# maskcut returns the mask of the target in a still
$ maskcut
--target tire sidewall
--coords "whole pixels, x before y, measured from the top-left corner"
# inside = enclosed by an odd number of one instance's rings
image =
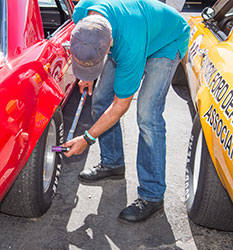
[[[202,191],[204,188],[205,173],[205,169],[206,168],[202,167],[204,162],[206,161],[206,153],[203,149],[205,145],[202,144],[205,144],[204,136],[202,134],[203,138],[201,147],[201,153],[200,168],[198,180],[196,193],[194,195],[194,187],[193,180],[195,161],[196,160],[195,156],[197,149],[197,144],[199,136],[200,135],[201,136],[202,131],[200,119],[198,113],[195,117],[191,134],[189,144],[188,150],[186,167],[185,176],[185,197],[187,210],[190,217],[192,217],[192,214],[196,214],[196,212],[198,209],[199,204],[201,204]]]

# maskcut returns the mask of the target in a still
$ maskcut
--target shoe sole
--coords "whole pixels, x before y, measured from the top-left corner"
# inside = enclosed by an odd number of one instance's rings
[[[150,218],[154,216],[156,216],[162,213],[163,211],[164,213],[164,206],[163,206],[156,211],[146,218],[138,221],[130,221],[124,220],[118,217],[118,221],[119,221],[124,224],[128,225],[132,225],[141,223],[145,222]]]
[[[125,178],[125,174],[121,174],[123,175],[108,176],[97,180],[91,180],[85,179],[79,176],[78,179],[83,183],[87,183],[91,184],[89,183],[94,183],[102,181],[109,179],[114,180],[124,179]]]

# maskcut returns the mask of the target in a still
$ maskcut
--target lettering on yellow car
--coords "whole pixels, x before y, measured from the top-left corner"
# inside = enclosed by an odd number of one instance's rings
[[[225,151],[227,151],[227,153],[228,157],[232,160],[233,153],[232,136],[233,138],[232,134],[228,128],[229,127],[225,124],[224,123],[219,114],[213,106],[213,104],[212,103],[210,107],[208,110],[203,116],[203,118],[206,118],[206,122],[212,127],[212,131],[215,132],[216,136],[219,140],[220,144],[222,144]]]
[[[198,30],[196,26],[194,26],[190,33],[190,42],[192,40],[197,31]],[[190,24],[190,26],[191,26],[191,25]]]
[[[199,35],[193,42],[189,49],[188,54],[188,61],[192,66],[193,64],[194,58],[195,58],[198,53],[198,52],[200,48],[201,43],[203,38],[203,35]]]
[[[206,56],[203,61],[202,67],[203,75],[204,80],[207,87],[216,104],[218,104],[223,113],[227,120],[231,119],[231,124],[233,127],[233,89],[231,89],[229,83],[225,80],[212,61]],[[233,146],[232,139],[233,141],[233,136],[228,127],[224,122],[217,110],[212,103],[209,108],[201,118],[204,118],[207,124],[212,127],[212,130],[215,134],[223,148],[227,153],[228,157],[232,160],[233,156]]]
[[[216,103],[219,104],[220,108],[223,112],[224,115],[228,120],[231,119],[231,123],[233,127],[233,89],[230,89],[230,87],[229,83],[225,80],[221,74],[216,68],[214,64],[210,60],[207,55],[204,59],[203,64],[203,74],[204,80],[208,88],[211,95]]]

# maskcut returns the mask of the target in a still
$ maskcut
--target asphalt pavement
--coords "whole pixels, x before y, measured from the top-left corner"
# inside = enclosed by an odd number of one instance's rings
[[[207,229],[193,224],[187,217],[184,199],[184,177],[187,147],[192,124],[192,109],[189,103],[189,96],[186,87],[179,86],[175,88],[171,87],[168,96],[164,115],[167,123],[167,169],[166,173],[167,187],[165,198],[165,207],[164,211],[152,217],[146,222],[133,225],[126,225],[119,222],[117,218],[121,210],[135,199],[137,195],[136,188],[137,184],[136,161],[137,136],[138,130],[136,124],[136,108],[137,94],[133,99],[131,107],[122,120],[126,168],[126,178],[122,180],[110,180],[102,181],[95,185],[83,185],[78,180],[78,175],[82,169],[90,167],[99,162],[99,152],[98,143],[94,144],[81,155],[63,159],[64,163],[57,192],[51,208],[39,219],[27,219],[0,214],[0,250],[75,250],[79,249],[96,250],[120,250],[155,249],[170,250],[174,249],[195,250],[218,250],[233,249],[233,233],[223,232]],[[77,87],[64,110],[66,136],[72,121],[72,116],[78,103],[80,95]],[[79,121],[76,135],[80,134],[91,126],[91,98],[88,97]]]
[[[85,168],[89,168],[99,162],[98,142],[86,150],[82,155],[69,158],[63,158],[63,167],[57,192],[52,205],[48,212],[38,219],[28,219],[0,214],[0,250],[75,250],[79,249],[94,250],[149,250],[153,249],[164,250],[182,249],[187,250],[222,250],[233,249],[233,233],[211,230],[195,225],[188,219],[185,206],[184,193],[184,178],[187,148],[192,125],[192,115],[193,111],[187,89],[183,86],[170,87],[164,115],[167,125],[167,156],[166,173],[167,189],[165,195],[165,206],[164,211],[152,217],[146,222],[133,225],[125,225],[117,220],[120,211],[134,200],[137,196],[136,188],[137,184],[136,161],[137,138],[138,130],[136,123],[136,110],[137,94],[133,99],[131,107],[122,119],[124,146],[126,166],[126,178],[122,180],[106,180],[94,185],[83,185],[78,180],[78,174]],[[72,116],[79,101],[80,95],[77,87],[64,110],[66,136],[72,121]],[[79,121],[76,135],[80,134],[91,126],[91,98],[88,97]]]

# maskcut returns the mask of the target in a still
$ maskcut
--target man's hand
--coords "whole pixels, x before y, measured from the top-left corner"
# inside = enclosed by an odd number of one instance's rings
[[[64,154],[66,157],[70,157],[71,155],[75,155],[82,154],[86,148],[88,144],[87,143],[85,139],[84,140],[83,136],[78,136],[69,141],[61,145],[63,147],[70,147],[71,149],[70,148],[69,152],[64,153]]]
[[[128,109],[133,98],[133,95],[129,97],[124,99],[120,99],[116,95],[113,102],[97,121],[88,131],[94,138],[96,138],[113,126]],[[71,155],[80,154],[85,150],[88,144],[87,143],[83,136],[79,136],[61,145],[64,147],[70,147],[72,148],[68,151],[70,152],[65,153],[64,152],[65,156],[70,157]]]
[[[94,81],[88,81],[80,80],[78,83],[80,89],[80,93],[82,94],[84,90],[84,88],[86,88],[87,86],[88,90],[88,95],[91,96],[92,94],[93,89],[93,85]]]

